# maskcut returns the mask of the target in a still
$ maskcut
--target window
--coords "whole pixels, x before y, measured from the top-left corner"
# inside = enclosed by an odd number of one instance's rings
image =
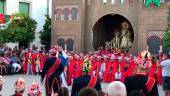
[[[29,15],[29,10],[30,4],[28,3],[23,2],[19,2],[19,13],[23,13],[24,14]]]
[[[162,1],[162,3],[166,1],[164,0],[160,0],[161,3]]]
[[[107,0],[103,0],[103,4],[106,4],[107,2]]]
[[[64,20],[69,20],[69,9],[67,8],[66,7],[63,11],[64,16]]]
[[[74,46],[74,40],[70,38],[66,40],[66,42],[67,48],[66,46],[67,51],[71,52],[72,50],[73,52]]]
[[[114,4],[115,2],[115,0],[111,0],[111,4]]]
[[[4,1],[0,1],[0,12],[1,14],[5,14],[5,2]]]
[[[170,2],[170,0],[164,0],[164,2]]]
[[[57,44],[62,47],[63,50],[65,50],[65,42],[64,38],[60,38],[57,40]]]
[[[71,15],[72,20],[77,20],[78,18],[78,9],[76,8],[72,8],[71,12],[72,16]]]
[[[62,11],[60,8],[57,8],[55,11],[55,18],[54,16],[55,20],[61,20],[61,17],[62,13],[61,15]]]

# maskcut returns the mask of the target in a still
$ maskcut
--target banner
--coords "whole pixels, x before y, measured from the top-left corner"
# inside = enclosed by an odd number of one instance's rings
[[[149,8],[150,4],[154,3],[157,7],[160,7],[161,5],[160,0],[144,0],[144,3],[147,8],[148,6]]]
[[[5,22],[5,18],[4,14],[0,14],[0,24],[4,24]]]
[[[149,7],[152,2],[152,0],[144,0],[145,2],[144,3],[146,7]]]
[[[160,5],[160,0],[155,0],[153,1],[156,6],[160,7],[161,3]]]

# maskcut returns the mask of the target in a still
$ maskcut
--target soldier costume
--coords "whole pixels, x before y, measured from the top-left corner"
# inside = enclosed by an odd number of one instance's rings
[[[91,69],[91,63],[89,59],[85,59],[83,62],[82,67],[83,65],[82,69],[83,75],[75,79],[74,78],[71,94],[71,96],[78,96],[79,91],[83,88],[86,87],[90,87],[96,89],[98,91],[102,90],[101,87],[100,81],[96,78],[98,77],[90,76],[89,73]]]
[[[51,96],[52,92],[53,89],[55,95],[58,93],[59,95],[60,96],[59,92],[60,94],[61,92],[58,91],[60,91],[61,87],[61,78],[60,76],[64,69],[64,68],[61,63],[61,60],[60,59],[56,57],[56,53],[57,53],[55,49],[51,49],[50,51],[51,57],[47,58],[45,62],[44,67],[42,71],[41,78],[41,82],[43,82],[45,77],[45,83],[46,92],[46,96]]]
[[[132,76],[126,78],[124,83],[125,83],[127,90],[128,96],[129,96],[129,95],[132,91],[139,90],[137,91],[142,91],[145,96],[159,96],[158,91],[157,85],[154,78],[147,75],[146,69],[150,68],[152,63],[150,61],[150,53],[146,51],[143,51],[139,57],[137,58],[136,62],[138,65],[138,67],[136,75]]]

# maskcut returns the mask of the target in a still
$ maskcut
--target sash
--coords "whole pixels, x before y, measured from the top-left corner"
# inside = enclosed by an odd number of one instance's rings
[[[148,79],[147,83],[145,84],[147,91],[148,94],[152,89],[155,83],[155,79],[154,78],[149,76]]]
[[[32,64],[32,58],[30,56],[28,59],[28,63],[31,64]]]
[[[97,78],[93,76],[91,76],[91,78],[87,86],[87,87],[94,88],[96,84],[97,80]]]
[[[46,85],[47,85],[47,93],[50,94],[51,90],[54,83],[52,83],[52,86],[50,86],[51,88],[49,88],[49,86],[48,86],[48,80],[50,76],[52,76],[53,73],[58,69],[59,66],[61,61],[60,59],[57,58],[54,64],[51,66],[51,68],[47,71],[47,73],[46,73]],[[57,81],[57,80],[54,80]],[[57,84],[58,84],[58,81]],[[53,82],[54,82],[54,81]]]
[[[38,55],[35,60],[35,65],[40,65],[40,59],[39,55]]]

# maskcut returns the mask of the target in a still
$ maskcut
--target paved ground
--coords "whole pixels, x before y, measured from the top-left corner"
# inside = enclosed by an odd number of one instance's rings
[[[27,96],[26,93],[27,95],[28,87],[30,87],[31,84],[34,80],[34,82],[38,82],[40,85],[40,76],[36,76],[26,75],[10,75],[8,76],[4,76],[5,82],[3,86],[2,95],[3,96],[11,96],[14,92],[14,83],[17,78],[20,77],[24,78],[26,81],[26,87],[27,87],[25,92],[24,95],[25,96]],[[109,84],[103,83],[102,82],[102,87],[103,91],[106,91],[106,89],[108,85]],[[159,85],[159,90],[160,96],[163,96],[163,92],[160,86]],[[43,88],[43,96],[45,96],[44,93],[45,95],[44,91],[45,93],[44,86]],[[71,91],[71,87],[69,87],[70,92]]]

